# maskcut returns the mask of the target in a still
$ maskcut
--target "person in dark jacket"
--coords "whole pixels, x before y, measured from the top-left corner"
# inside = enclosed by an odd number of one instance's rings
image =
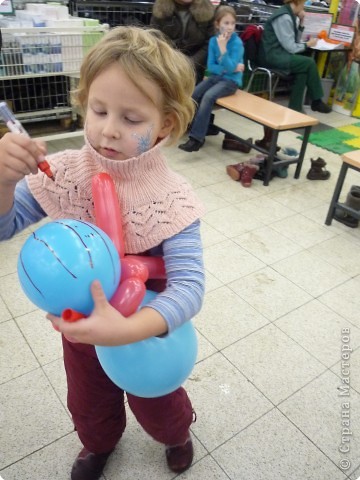
[[[312,57],[302,55],[308,47],[315,47],[318,39],[312,38],[305,42],[300,40],[304,28],[303,24],[305,12],[304,7],[305,0],[284,0],[284,5],[276,11],[266,22],[259,49],[259,64],[263,66],[278,69],[287,73],[294,75],[294,83],[289,100],[289,108],[293,109],[297,111],[302,111],[302,106],[305,88],[307,87],[307,91],[312,102],[311,109],[322,113],[329,113],[332,109],[321,101],[324,95],[322,86],[315,61]]]
[[[172,41],[173,45],[192,60],[196,73],[196,83],[199,83],[203,78],[205,72],[207,56],[208,43],[211,36],[214,35],[214,8],[210,0],[156,0],[153,7],[150,23],[151,26],[161,31]]]

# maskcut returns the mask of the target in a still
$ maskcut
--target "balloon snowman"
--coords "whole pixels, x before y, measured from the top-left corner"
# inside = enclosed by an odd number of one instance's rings
[[[158,279],[165,278],[165,271],[162,259],[157,257],[131,255],[125,256],[121,217],[121,213],[113,181],[107,173],[101,173],[92,178],[92,186],[96,225],[86,222],[68,219],[51,222],[36,230],[27,240],[21,250],[18,262],[18,274],[22,288],[31,301],[43,310],[62,316],[66,321],[74,321],[90,314],[94,306],[89,287],[94,279],[100,280],[106,296],[112,305],[124,316],[128,316],[155,298],[156,293],[146,289],[145,282],[149,279]],[[177,389],[190,374],[195,364],[197,353],[197,342],[195,330],[190,320],[170,334],[162,337],[152,337],[142,341],[126,345],[113,347],[95,346],[99,361],[108,377],[122,389],[137,396],[150,398],[164,395]]]

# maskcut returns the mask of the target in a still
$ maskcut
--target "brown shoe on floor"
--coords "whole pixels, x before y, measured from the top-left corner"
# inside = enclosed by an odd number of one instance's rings
[[[193,445],[190,437],[183,445],[170,446],[166,447],[166,458],[168,466],[173,472],[180,473],[186,470],[191,466],[194,454],[193,449]]]
[[[226,150],[240,151],[244,153],[249,153],[252,147],[238,140],[225,135],[225,137],[222,143],[222,148]],[[254,139],[250,138],[249,137],[246,141],[252,144],[253,140]]]
[[[330,178],[330,172],[326,170],[326,164],[325,160],[320,157],[319,157],[315,160],[311,159],[311,167],[307,174],[307,179],[312,180],[326,180]]]
[[[73,465],[71,473],[71,480],[97,480],[100,478],[107,461],[113,450],[107,453],[99,454],[95,454],[90,452],[84,447],[80,452]]]

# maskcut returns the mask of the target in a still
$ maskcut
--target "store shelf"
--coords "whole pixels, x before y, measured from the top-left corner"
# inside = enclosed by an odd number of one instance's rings
[[[0,60],[0,82],[1,100],[7,101],[18,118],[24,122],[40,122],[52,119],[72,118],[71,130],[75,128],[77,114],[72,107],[70,99],[70,91],[77,85],[81,63],[88,50],[99,40],[108,29],[108,24],[89,27],[65,27],[60,29],[51,27],[37,28],[2,28],[3,44]]]

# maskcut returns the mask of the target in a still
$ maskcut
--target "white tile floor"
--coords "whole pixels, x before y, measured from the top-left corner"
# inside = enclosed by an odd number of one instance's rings
[[[340,165],[340,157],[309,144],[300,180],[293,179],[294,166],[287,179],[274,178],[266,188],[257,180],[248,190],[226,176],[225,166],[252,156],[221,150],[222,135],[207,138],[205,146],[198,153],[188,154],[174,147],[168,152],[171,165],[190,180],[208,209],[202,225],[207,282],[207,292],[202,312],[194,319],[199,336],[199,356],[195,368],[186,384],[199,418],[192,428],[196,454],[192,469],[177,478],[199,480],[328,480],[357,479],[360,475],[360,229],[351,229],[334,221],[330,227],[323,225]],[[17,255],[30,230],[0,245],[0,475],[6,480],[66,480],[80,444],[66,408],[66,389],[59,334],[53,331],[41,312],[34,308],[21,291],[16,272]],[[139,427],[130,413],[126,432],[104,471],[106,480],[163,480],[175,478],[166,468],[162,446],[151,440]],[[219,109],[216,114],[217,122],[241,133],[243,137],[260,138],[262,128]],[[332,174],[328,181],[310,181],[305,178],[312,158],[324,157]],[[341,395],[342,379],[349,377],[341,371],[341,347],[346,344],[351,344],[349,397]],[[324,123],[338,126],[358,121],[335,113],[317,117]],[[299,143],[294,132],[280,134],[280,145],[297,147]],[[69,140],[49,144],[50,151],[71,147],[77,142]],[[353,183],[360,184],[360,176],[350,171],[344,191],[344,196]],[[350,436],[342,423],[349,411]],[[341,335],[343,329],[347,329],[349,339]]]

